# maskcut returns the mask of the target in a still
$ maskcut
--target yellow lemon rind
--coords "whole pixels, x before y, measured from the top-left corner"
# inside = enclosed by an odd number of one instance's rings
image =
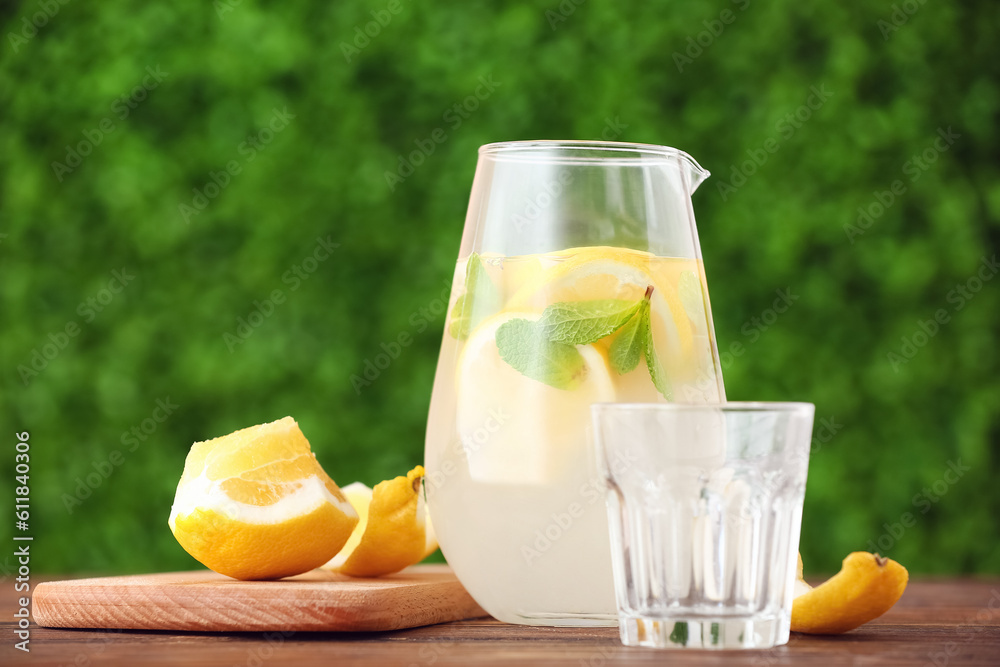
[[[890,559],[866,552],[853,552],[844,559],[841,571],[822,584],[793,600],[791,631],[814,634],[840,634],[854,629],[880,616],[890,609],[902,596],[908,581],[908,572],[903,566]]]

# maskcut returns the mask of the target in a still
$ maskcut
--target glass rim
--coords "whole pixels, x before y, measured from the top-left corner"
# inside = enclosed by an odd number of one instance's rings
[[[815,404],[807,402],[795,402],[791,401],[777,402],[751,401],[732,401],[717,403],[624,403],[602,402],[590,404],[592,414],[604,412],[628,411],[641,412],[679,412],[718,411],[736,413],[792,413],[815,410]]]
[[[614,164],[637,166],[659,163],[670,163],[672,159],[679,159],[685,162],[697,172],[707,177],[711,174],[685,151],[667,146],[643,143],[583,140],[525,140],[497,142],[482,145],[478,150],[479,154],[495,160],[527,162],[549,162],[565,164]],[[572,156],[573,151],[588,151],[607,152],[608,156]],[[553,151],[566,151],[566,155],[553,155]]]

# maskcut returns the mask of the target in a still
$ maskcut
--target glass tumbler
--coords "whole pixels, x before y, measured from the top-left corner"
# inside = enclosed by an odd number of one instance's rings
[[[601,404],[592,406],[598,462],[606,484],[616,594],[621,638],[625,645],[664,648],[766,648],[787,643],[814,407],[807,403],[730,403],[712,405]]]

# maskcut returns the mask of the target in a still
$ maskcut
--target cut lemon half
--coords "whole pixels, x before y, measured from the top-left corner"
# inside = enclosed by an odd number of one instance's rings
[[[189,554],[214,571],[239,579],[274,579],[298,574],[321,566],[342,548],[358,521],[358,515],[332,479],[321,468],[294,419],[288,417],[274,422],[249,428],[218,438],[192,445],[177,490],[168,523],[177,541]]]
[[[360,516],[360,520],[341,552],[328,562],[325,567],[354,577],[373,577],[397,572],[422,560],[438,548],[437,542],[427,513],[422,486],[424,471],[423,466],[417,466],[406,475],[379,483],[373,489],[357,481],[343,488],[343,492]]]
[[[544,484],[570,468],[566,461],[581,454],[586,438],[590,404],[596,402],[614,402],[616,394],[605,354],[594,345],[576,346],[584,362],[582,377],[572,390],[556,388],[524,375],[502,359],[496,341],[497,330],[505,323],[519,318],[537,322],[539,314],[530,312],[504,312],[485,321],[470,335],[458,358],[456,381],[456,418],[458,444],[467,459],[469,475],[477,481],[513,484]]]

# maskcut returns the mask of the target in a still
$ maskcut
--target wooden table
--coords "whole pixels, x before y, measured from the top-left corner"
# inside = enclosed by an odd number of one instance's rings
[[[446,665],[558,665],[596,667],[639,664],[776,666],[781,665],[884,665],[946,667],[967,665],[1000,666],[1000,581],[920,580],[912,582],[900,602],[885,616],[853,632],[837,637],[818,637],[793,634],[789,645],[765,651],[694,652],[623,648],[614,629],[540,628],[506,625],[487,618],[386,633],[366,634],[301,633],[284,636],[278,633],[223,634],[60,630],[31,627],[30,654],[15,649],[13,614],[16,597],[11,578],[1,583],[0,614],[3,644],[0,648],[0,665],[68,666],[117,665],[140,667],[147,665],[198,665],[226,667],[384,665],[423,667]]]

